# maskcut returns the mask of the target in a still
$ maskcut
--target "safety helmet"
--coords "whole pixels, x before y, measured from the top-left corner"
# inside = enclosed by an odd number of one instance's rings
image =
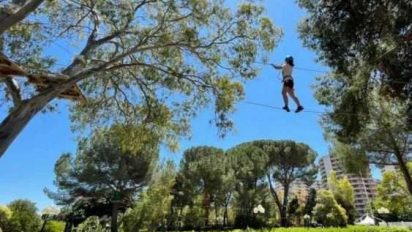
[[[285,57],[285,61],[289,62],[293,62],[293,57],[290,55],[289,55]]]

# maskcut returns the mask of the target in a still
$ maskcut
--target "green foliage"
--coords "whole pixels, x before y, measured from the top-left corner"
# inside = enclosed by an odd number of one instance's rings
[[[196,227],[203,223],[194,219],[188,214],[195,214],[203,213],[202,220],[205,225],[209,225],[211,213],[213,210],[215,222],[220,215],[220,208],[227,208],[232,196],[232,191],[234,184],[233,174],[230,168],[230,164],[226,162],[226,158],[223,150],[218,148],[203,146],[190,148],[184,151],[183,158],[180,165],[181,167],[180,172],[177,178],[177,182],[174,190],[175,192],[174,206],[179,207],[182,211],[185,206],[190,206],[184,210],[191,213],[187,214],[191,218],[185,223],[193,223],[185,225]]]
[[[271,188],[271,192],[279,211],[280,219],[280,225],[285,226],[289,225],[288,206],[289,188],[292,182],[299,179],[309,185],[316,179],[317,169],[315,165],[316,152],[311,149],[308,145],[301,143],[297,143],[293,141],[278,141],[262,140],[251,142],[254,146],[258,147],[264,151],[268,158],[268,162],[265,166],[266,170],[266,174]],[[276,183],[281,185],[283,189],[283,196],[278,196],[272,185]]]
[[[367,152],[369,162],[381,165],[392,163],[397,163],[402,166],[403,174],[407,184],[410,194],[412,194],[412,178],[404,166],[410,145],[411,105],[412,90],[411,85],[412,66],[410,61],[412,56],[412,25],[411,14],[412,6],[408,0],[395,1],[383,0],[362,1],[348,0],[327,1],[299,0],[300,5],[309,13],[307,17],[300,26],[300,33],[305,45],[313,49],[318,53],[320,61],[331,67],[332,73],[320,77],[316,90],[316,98],[323,104],[333,110],[323,122],[327,133],[332,133],[338,140],[355,148],[360,151],[360,159],[365,159],[363,150]]]
[[[205,217],[206,209],[205,211],[205,206],[203,204],[204,200],[203,196],[198,195],[193,199],[193,203],[191,206],[187,206],[183,209],[182,213],[183,221],[182,221],[185,226],[185,227],[192,228],[198,230],[205,227],[207,223],[206,221],[209,220]]]
[[[190,120],[200,110],[212,104],[216,113],[213,121],[223,135],[234,126],[229,114],[235,110],[235,103],[244,97],[243,81],[255,78],[258,74],[258,66],[256,61],[267,58],[281,36],[281,32],[264,13],[263,5],[258,2],[242,1],[235,7],[228,1],[217,0],[207,1],[144,1],[90,0],[77,4],[61,1],[50,1],[36,9],[36,14],[23,20],[2,35],[2,53],[32,73],[53,74],[64,75],[80,85],[81,89],[87,100],[71,107],[73,128],[80,132],[81,137],[87,137],[89,132],[104,125],[117,124],[137,124],[143,122],[158,136],[172,148],[176,150],[178,137],[190,133]],[[22,85],[21,88],[28,101],[38,102],[35,96],[46,92],[36,90],[30,85]],[[71,57],[63,57],[56,53],[45,52],[49,47],[54,47],[58,43]],[[7,96],[1,99],[10,109],[14,106],[8,89]],[[34,110],[39,111],[60,94],[57,90],[50,99]],[[50,88],[61,91],[71,85],[63,86],[56,83]]]
[[[351,173],[357,175],[361,174],[363,175],[369,172],[369,162],[367,154],[364,149],[357,147],[359,148],[342,143],[336,140],[333,144],[333,149],[332,153],[338,157],[347,173]]]
[[[307,215],[312,216],[312,211],[316,204],[316,197],[317,193],[315,189],[311,188],[307,197],[306,203],[303,211],[304,215]]]
[[[389,89],[385,92],[386,96],[406,98],[410,97],[409,77],[412,71],[412,66],[410,65],[411,43],[406,41],[406,37],[411,35],[412,16],[408,13],[412,10],[412,6],[408,0],[402,0],[395,3],[389,0],[355,1],[340,0],[331,2],[310,0],[299,0],[300,5],[309,13],[300,26],[301,36],[305,45],[313,49],[318,53],[320,60],[328,65],[339,75],[326,77],[346,85],[341,85],[344,92],[360,83],[366,92],[373,80],[369,75],[375,70],[379,69],[378,78],[382,78],[381,86]],[[365,76],[355,76],[357,69],[366,67]],[[351,104],[356,105],[364,100],[357,98]],[[357,113],[368,113],[358,108]],[[331,92],[335,91],[335,85]],[[345,98],[343,96],[336,101]]]
[[[334,197],[338,204],[344,208],[348,217],[348,222],[349,224],[353,224],[356,218],[356,211],[354,205],[354,193],[353,188],[349,180],[346,176],[342,179],[338,179],[335,172],[333,170],[328,177],[328,182],[329,188],[333,194]]]
[[[172,200],[171,190],[175,182],[176,171],[173,162],[169,162],[164,165],[158,167],[158,171],[154,174],[150,185],[147,190],[142,193],[131,210],[127,212],[122,221],[123,223],[123,230],[126,232],[132,232],[144,229],[151,231],[155,231],[155,230],[166,226],[167,218],[170,213],[170,209]]]
[[[158,158],[158,140],[147,140],[148,136],[143,136],[141,141],[135,139],[135,147],[123,146],[121,137],[125,135],[120,133],[117,126],[110,129],[102,129],[94,134],[90,139],[81,141],[78,148],[76,156],[73,159],[70,154],[63,154],[55,164],[56,184],[59,191],[56,193],[46,190],[47,195],[56,201],[56,203],[67,207],[67,211],[65,214],[67,217],[84,218],[91,216],[113,216],[117,218],[118,209],[122,212],[132,204],[134,195],[139,191],[147,184],[150,179],[153,169]],[[137,135],[141,127],[134,127]],[[116,227],[116,223],[112,223],[112,229]]]
[[[406,0],[402,0],[395,3],[389,0],[357,1],[340,0],[330,2],[326,1],[300,0],[300,5],[307,10],[308,16],[302,23],[300,27],[300,33],[305,45],[315,50],[318,54],[320,60],[332,68],[332,73],[322,76],[318,83],[316,96],[320,103],[330,107],[333,111],[325,117],[324,124],[327,133],[332,133],[339,141],[350,145],[355,148],[356,153],[364,162],[365,150],[370,163],[382,164],[398,162],[401,166],[405,162],[407,153],[410,143],[409,139],[411,114],[410,115],[412,91],[409,78],[412,74],[412,66],[410,60],[412,54],[411,37],[412,33],[411,14],[412,5]],[[410,193],[412,194],[412,179],[409,173],[403,172]]]
[[[317,169],[314,162],[317,156],[316,152],[307,145],[302,143],[298,143],[288,140],[281,141],[261,140],[252,142],[256,146],[262,149],[267,154],[269,159],[267,167],[271,172],[276,181],[280,183],[290,183],[297,179],[299,179],[310,185],[314,181],[317,171]],[[293,172],[288,173],[288,168],[293,168]]]
[[[382,217],[392,216],[391,220],[407,220],[412,218],[412,198],[408,191],[404,179],[403,181],[400,173],[396,171],[388,171],[383,173],[382,180],[378,185],[376,191],[376,196],[373,202],[374,207],[378,214],[381,208],[385,208],[390,212],[386,213],[383,213]],[[409,169],[412,170],[412,168]]]
[[[158,148],[155,140],[140,147],[138,151],[125,149],[117,136],[116,131],[106,130],[102,130],[95,133],[93,137],[80,143],[74,160],[70,154],[63,154],[55,164],[56,183],[60,194],[64,193],[69,196],[69,199],[55,197],[56,203],[65,204],[70,203],[79,193],[84,196],[95,197],[103,197],[111,200],[114,196],[114,192],[120,192],[124,201],[147,183],[158,156]],[[49,194],[52,198],[55,195]],[[141,142],[137,140],[137,145]]]
[[[106,231],[104,227],[101,224],[98,217],[94,216],[90,217],[88,217],[85,221],[78,226],[77,231],[80,232],[104,232]]]
[[[17,232],[27,232],[38,231],[40,228],[41,221],[39,216],[36,214],[37,209],[34,203],[27,200],[16,200],[8,204],[8,207],[12,213],[11,217],[9,219],[9,230],[4,231]]]
[[[0,229],[3,229],[5,232],[10,226],[10,225],[9,221],[12,215],[12,211],[6,206],[0,205]]]
[[[297,198],[298,197],[294,197],[289,203],[288,208],[288,215],[292,217],[292,215],[293,217],[295,213],[296,214],[299,207],[299,202]]]
[[[3,215],[5,219],[10,219],[11,215],[12,217],[12,212],[7,206],[1,205],[0,206],[0,213],[2,213],[2,215]]]
[[[44,232],[60,232],[64,231],[65,225],[65,223],[61,221],[57,221],[51,220],[53,221],[48,221],[45,227]]]
[[[314,212],[313,213],[316,220],[323,225],[328,227],[333,226],[346,226],[348,218],[346,214],[346,210],[338,204],[334,197],[332,192],[328,190],[319,190],[317,196],[317,203],[314,208]]]
[[[263,150],[249,143],[247,143],[238,145],[227,151],[227,155],[229,158],[233,168],[236,181],[235,189],[236,191],[234,196],[235,198],[234,204],[236,211],[235,225],[240,227],[253,226],[262,226],[255,224],[260,224],[255,219],[253,212],[253,208],[265,201],[268,196],[267,189],[267,185],[264,180],[266,167],[268,160],[267,154],[265,154]],[[271,207],[266,207],[267,209]]]

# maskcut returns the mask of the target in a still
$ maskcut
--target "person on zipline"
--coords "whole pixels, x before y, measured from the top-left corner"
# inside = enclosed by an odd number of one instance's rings
[[[294,65],[294,61],[292,56],[287,56],[285,59],[285,63],[281,65],[277,65],[271,64],[275,69],[281,69],[283,78],[282,82],[283,82],[282,94],[284,102],[284,106],[285,107],[281,108],[288,112],[290,112],[290,110],[288,104],[288,95],[293,99],[297,106],[297,109],[295,110],[296,114],[304,109],[302,105],[300,103],[294,92],[294,83],[292,75],[292,73]]]

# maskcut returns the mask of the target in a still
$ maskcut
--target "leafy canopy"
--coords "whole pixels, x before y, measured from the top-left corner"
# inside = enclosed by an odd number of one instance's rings
[[[252,79],[258,75],[255,61],[262,59],[275,47],[281,33],[264,14],[264,8],[256,1],[241,1],[234,7],[225,0],[196,0],[156,1],[152,0],[118,1],[80,0],[82,1],[47,1],[38,8],[31,17],[26,18],[4,33],[1,39],[3,53],[36,76],[62,77],[68,79],[64,83],[48,86],[52,89],[37,91],[30,85],[23,84],[20,80],[20,94],[23,99],[38,101],[34,96],[39,95],[45,96],[49,102],[74,83],[79,83],[82,91],[87,100],[80,104],[72,105],[72,119],[74,129],[86,129],[95,128],[103,125],[120,123],[133,124],[145,123],[174,149],[176,145],[176,135],[186,135],[189,131],[190,118],[210,103],[214,103],[215,114],[214,121],[223,134],[234,125],[227,115],[234,111],[235,102],[243,97],[242,81]],[[17,103],[12,100],[12,89],[5,88],[6,94],[0,101],[5,107],[12,109]],[[63,48],[65,52],[54,52]]]
[[[110,214],[111,210],[111,204],[114,202],[120,202],[121,209],[130,206],[134,197],[137,192],[147,185],[158,157],[158,143],[154,141],[139,144],[143,141],[135,141],[139,146],[139,150],[125,148],[122,144],[115,127],[110,129],[102,129],[96,132],[93,137],[80,143],[75,158],[68,154],[63,154],[55,164],[56,183],[58,190],[56,193],[46,190],[49,197],[56,201],[56,203],[71,208],[74,214],[78,214],[85,217],[92,215],[99,215]]]

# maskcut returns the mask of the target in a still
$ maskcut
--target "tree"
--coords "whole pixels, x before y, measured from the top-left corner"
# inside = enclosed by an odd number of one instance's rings
[[[20,7],[17,12],[11,12],[6,8],[2,8],[0,12],[0,18],[2,22],[2,24],[0,27],[0,35],[1,35],[7,30],[22,20],[35,10],[44,0],[31,0],[29,1],[26,0],[22,1],[13,1],[13,4],[17,2]]]
[[[317,195],[316,205],[315,205],[313,214],[316,220],[320,223],[325,226],[345,226],[347,223],[347,217],[346,212],[344,208],[340,206],[334,198],[332,192],[328,190],[320,190]]]
[[[265,168],[268,162],[268,158],[264,151],[250,143],[243,143],[232,148],[227,151],[227,155],[230,160],[234,173],[236,179],[235,183],[235,198],[233,206],[236,211],[235,226],[240,227],[258,227],[262,226],[263,222],[257,221],[253,213],[253,209],[265,201],[267,195],[265,191],[267,187],[267,183],[265,183]]]
[[[374,207],[379,213],[379,209],[384,208],[389,211],[384,217],[392,216],[392,218],[388,218],[388,220],[407,220],[412,218],[412,198],[407,189],[404,181],[402,180],[401,175],[398,171],[387,171],[383,173],[382,180],[377,186],[376,191],[376,196],[373,203]],[[412,165],[409,163],[409,170],[412,170]]]
[[[19,11],[11,14],[12,22],[0,28],[1,47],[0,62],[3,66],[0,75],[6,94],[1,101],[10,112],[0,124],[0,155],[4,154],[7,148],[35,115],[49,106],[53,109],[52,100],[59,98],[68,98],[80,103],[72,105],[72,118],[75,128],[88,132],[102,125],[117,123],[149,124],[171,146],[175,145],[176,136],[188,134],[190,117],[210,103],[214,101],[216,116],[214,121],[223,134],[233,126],[228,114],[234,110],[234,105],[243,95],[242,80],[252,79],[257,76],[256,60],[263,58],[273,49],[281,33],[263,13],[263,7],[247,0],[234,9],[221,0],[169,1],[140,0],[136,1],[101,1],[97,0],[76,2],[48,1],[41,5],[42,0],[32,0],[27,5],[26,13],[17,18]],[[67,63],[67,57],[48,53],[47,48],[56,44],[67,48],[68,53],[73,55]],[[12,76],[27,77],[16,84]],[[76,48],[72,44],[79,44],[84,47]],[[26,17],[30,12],[35,13],[30,17]]]
[[[341,84],[341,89],[338,94],[343,92],[348,98],[350,89],[357,91],[360,95],[352,95],[352,107],[348,103],[334,110],[336,114],[347,106],[358,116],[346,116],[360,119],[359,123],[360,129],[364,120],[368,110],[362,106],[365,100],[361,97],[362,93],[366,93],[370,84],[375,81],[370,74],[374,71],[379,70],[380,86],[384,87],[382,94],[396,98],[407,99],[411,97],[410,78],[412,71],[412,66],[410,62],[412,51],[411,45],[412,41],[412,16],[408,13],[412,10],[412,6],[408,0],[394,2],[387,0],[358,1],[354,0],[347,1],[343,0],[333,1],[299,0],[300,6],[306,9],[309,14],[300,26],[300,33],[305,45],[311,48],[317,52],[321,61],[331,67],[336,75],[329,75],[325,77],[324,81],[330,84]],[[341,132],[348,135],[358,130],[354,127],[349,128],[348,121],[335,121],[343,127]],[[333,92],[337,86],[332,85],[329,91]],[[364,69],[362,74],[355,71],[360,68]],[[344,98],[336,99],[342,102]],[[328,91],[325,87],[321,91]]]
[[[169,214],[173,195],[171,194],[171,190],[175,182],[176,170],[174,164],[170,161],[163,165],[158,167],[147,190],[141,194],[132,209],[123,218],[123,231],[130,232],[138,231],[142,229],[145,229],[149,231],[155,231],[161,228],[167,229],[167,222]]]
[[[3,229],[1,230],[6,231],[11,230],[10,227],[10,219],[12,215],[12,211],[6,206],[4,206],[0,205],[0,229]]]
[[[375,164],[379,166],[388,165],[398,165],[402,174],[409,191],[412,196],[412,177],[407,167],[407,162],[410,158],[410,146],[411,142],[410,138],[409,125],[405,123],[405,116],[408,109],[407,103],[399,102],[393,102],[384,97],[382,97],[375,91],[371,91],[368,96],[370,109],[369,114],[370,118],[362,130],[358,133],[356,141],[352,141],[346,145],[338,142],[334,143],[336,152],[343,161],[347,170],[358,175],[362,175],[369,167],[368,163]]]
[[[40,228],[41,221],[39,216],[36,214],[37,209],[34,203],[27,200],[16,200],[8,204],[8,208],[11,210],[12,214],[9,220],[10,225],[9,232],[27,232],[38,231]]]
[[[333,171],[329,174],[328,178],[328,182],[329,188],[338,204],[344,208],[348,217],[348,222],[349,224],[353,224],[356,218],[356,211],[354,205],[354,195],[353,188],[349,180],[346,176],[342,179],[338,179],[335,172]]]
[[[217,187],[217,192],[215,201],[216,203],[216,207],[215,208],[219,207],[223,207],[223,219],[222,226],[225,227],[228,225],[229,215],[229,206],[231,203],[234,195],[236,183],[236,179],[235,172],[233,169],[233,164],[230,162],[232,161],[226,154],[226,156],[223,160],[222,164],[224,164],[223,171],[223,173],[221,177],[221,182],[220,186]],[[216,220],[218,217],[217,212],[216,214]]]
[[[299,201],[297,197],[295,196],[289,203],[288,208],[287,206],[289,218],[292,218],[296,216],[298,219],[299,215],[297,214],[300,214],[299,209]]]
[[[313,212],[312,212],[314,207],[316,204],[316,195],[317,193],[315,189],[311,188],[310,187],[309,193],[307,197],[306,203],[304,209],[304,214],[307,215],[312,216]]]
[[[119,208],[124,209],[130,205],[135,194],[147,184],[150,178],[153,168],[158,157],[158,141],[154,140],[150,141],[145,139],[133,141],[139,149],[128,150],[129,146],[123,147],[120,139],[117,133],[117,127],[112,128],[95,132],[93,137],[80,143],[74,160],[70,154],[63,154],[56,163],[55,167],[56,181],[58,192],[54,193],[47,191],[48,195],[58,204],[75,207],[80,207],[83,211],[89,209],[89,213],[93,211],[93,206],[99,206],[111,205],[111,232],[117,232],[117,215]],[[91,216],[95,214],[85,216]]]
[[[319,59],[333,69],[331,73],[323,76],[318,83],[316,96],[319,101],[334,110],[326,117],[325,124],[328,132],[333,132],[338,140],[356,148],[363,147],[368,154],[371,162],[375,162],[380,165],[390,163],[399,165],[411,195],[412,193],[412,178],[406,167],[407,157],[410,145],[409,135],[411,128],[412,117],[411,112],[411,85],[412,65],[410,61],[412,56],[411,17],[410,13],[412,6],[409,1],[405,0],[394,2],[388,0],[358,1],[325,1],[301,0],[299,4],[308,11],[308,16],[300,27],[301,36],[305,44],[316,51],[319,55]]]
[[[316,152],[311,149],[310,147],[305,144],[292,141],[280,141],[262,140],[252,142],[253,145],[258,147],[264,151],[268,157],[269,160],[266,166],[266,174],[271,193],[275,201],[279,211],[280,219],[280,223],[283,227],[288,225],[288,201],[290,185],[294,181],[299,179],[309,184],[315,180],[317,172],[315,164]],[[276,184],[279,184],[283,189],[283,197],[281,198],[275,190]]]
[[[189,192],[185,193],[195,199],[195,196],[200,195],[202,202],[201,206],[204,211],[204,222],[205,226],[209,226],[209,216],[212,204],[218,207],[216,204],[216,199],[219,193],[220,186],[222,187],[224,171],[224,151],[218,148],[206,146],[200,146],[198,147],[193,147],[184,151],[183,158],[181,162],[181,167],[180,171],[183,178],[184,184],[190,186]]]

